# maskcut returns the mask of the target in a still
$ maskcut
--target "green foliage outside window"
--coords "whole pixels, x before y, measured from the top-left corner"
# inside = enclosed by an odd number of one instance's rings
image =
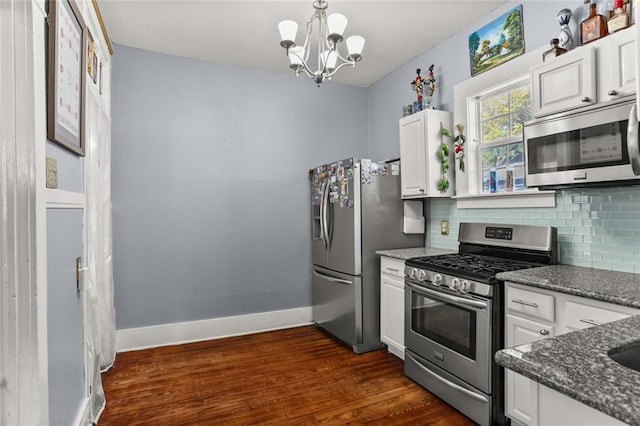
[[[480,99],[479,103],[480,109],[480,125],[481,149],[482,170],[487,171],[492,168],[500,169],[509,168],[515,168],[520,175],[524,165],[523,129],[525,122],[531,119],[530,84],[523,84]],[[516,184],[517,188],[525,189],[523,179],[517,179]],[[488,187],[482,189],[488,192]]]

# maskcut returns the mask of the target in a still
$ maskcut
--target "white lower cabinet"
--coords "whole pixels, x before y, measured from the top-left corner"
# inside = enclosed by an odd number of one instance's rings
[[[505,370],[506,388],[506,407],[507,415],[512,419],[527,425],[537,424],[536,416],[537,414],[537,394],[534,385],[536,383],[525,377],[510,370]],[[507,314],[506,322],[507,336],[506,334],[507,347],[522,345],[553,336],[554,332],[553,326],[544,323],[523,318],[511,314]]]
[[[620,426],[627,424],[599,411],[571,398],[543,385],[538,385],[538,392],[539,412],[538,425],[587,426]]]
[[[386,257],[381,257],[381,270],[380,325],[381,341],[388,345],[388,351],[404,360],[404,353],[405,349],[404,342],[404,261]]]
[[[511,347],[529,343],[546,338],[640,314],[640,310],[562,293],[534,288],[512,283],[506,283],[505,346]],[[505,372],[505,400],[506,414],[514,424],[531,426],[562,425],[613,425],[622,424],[615,419],[508,369]]]

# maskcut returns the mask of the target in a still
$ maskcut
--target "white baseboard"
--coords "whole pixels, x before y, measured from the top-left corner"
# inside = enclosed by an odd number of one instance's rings
[[[194,342],[288,328],[312,324],[312,307],[307,307],[293,309],[203,320],[154,326],[116,330],[116,352],[123,352],[172,345]]]

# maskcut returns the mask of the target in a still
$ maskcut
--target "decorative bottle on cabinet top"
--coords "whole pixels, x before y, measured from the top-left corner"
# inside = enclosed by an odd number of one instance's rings
[[[560,55],[567,52],[567,49],[565,49],[559,46],[559,39],[557,38],[553,38],[550,42],[551,48],[543,53],[543,61],[545,61],[549,59]]]
[[[572,16],[572,11],[566,8],[559,11],[557,15],[557,20],[561,27],[559,38],[559,46],[565,49],[570,50],[574,48],[573,37],[571,31],[569,27],[569,23]]]
[[[613,13],[607,24],[609,35],[617,31],[629,27],[629,15],[625,10],[623,4],[623,0],[615,0],[614,6]]]
[[[589,7],[589,16],[582,22],[580,27],[581,39],[581,44],[586,44],[606,36],[608,33],[607,24],[607,20],[604,16],[597,13],[597,9],[596,0],[591,0]]]

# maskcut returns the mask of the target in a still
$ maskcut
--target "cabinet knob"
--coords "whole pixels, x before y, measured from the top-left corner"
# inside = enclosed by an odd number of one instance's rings
[[[549,330],[545,329],[542,329],[538,332],[542,335],[546,335],[545,336],[549,334]]]
[[[619,92],[615,90],[610,90],[608,93],[609,96],[618,96],[619,94]]]
[[[420,192],[424,192],[426,190],[424,188],[420,188],[419,190]]]
[[[584,97],[580,100],[584,103],[589,103],[591,102],[591,98],[589,97]]]

